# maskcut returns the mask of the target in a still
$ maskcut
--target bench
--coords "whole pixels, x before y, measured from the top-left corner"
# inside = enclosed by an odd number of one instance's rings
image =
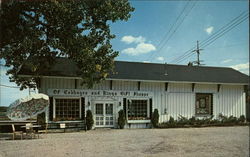
[[[48,129],[60,129],[64,131],[65,133],[66,131],[67,130],[77,129],[77,131],[84,130],[86,131],[85,125],[84,121],[62,121],[58,122],[52,122],[48,124]]]

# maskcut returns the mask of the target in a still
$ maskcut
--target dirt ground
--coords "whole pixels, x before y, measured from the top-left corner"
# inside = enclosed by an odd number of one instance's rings
[[[0,140],[0,157],[66,157],[70,156],[75,157],[96,157],[100,156],[105,157],[151,157],[165,157],[169,156],[182,157],[249,157],[249,126],[244,126],[242,127],[221,127],[199,128],[158,129],[126,129],[122,130],[114,129],[101,129],[84,132],[43,134],[40,139],[14,140]]]

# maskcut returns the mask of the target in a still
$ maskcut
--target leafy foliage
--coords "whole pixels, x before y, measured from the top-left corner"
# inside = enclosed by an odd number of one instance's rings
[[[245,122],[246,121],[246,117],[243,115],[242,114],[239,118],[240,123],[241,122]]]
[[[87,130],[91,130],[94,123],[93,116],[91,110],[87,110],[86,115],[86,122]]]
[[[154,112],[152,114],[151,122],[154,128],[156,128],[158,126],[159,120],[159,116],[158,109],[154,109]]]
[[[197,118],[193,116],[194,117],[189,118],[189,119],[183,116],[179,115],[178,120],[174,120],[174,118],[170,116],[170,118],[168,122],[161,123],[158,127],[161,128],[166,128],[185,127],[192,127],[211,126],[224,126],[239,125],[237,124],[242,125],[246,124],[245,121],[245,117],[246,116],[242,115],[238,118],[233,116],[228,117],[223,115],[224,114],[219,114],[218,119],[213,119],[213,116],[202,118]]]
[[[50,69],[54,62],[56,57],[66,57],[76,62],[80,70],[83,81],[91,88],[94,83],[98,82],[106,77],[113,67],[114,59],[119,53],[114,51],[109,41],[115,37],[110,31],[110,24],[119,20],[123,20],[127,21],[131,15],[129,14],[135,9],[130,6],[128,0],[76,0],[72,1],[64,0],[46,0],[42,1],[18,0],[4,0],[1,4],[0,18],[1,28],[0,59],[5,59],[6,65],[11,69],[6,73],[10,75],[10,81],[15,81],[17,85],[21,85],[21,89],[29,87],[36,87],[37,78],[42,74],[44,70]],[[28,64],[33,76],[30,78],[24,78],[18,77],[18,72],[22,64]]]
[[[124,110],[120,110],[118,113],[118,125],[120,129],[123,129],[125,125],[126,120],[125,115],[125,114]]]

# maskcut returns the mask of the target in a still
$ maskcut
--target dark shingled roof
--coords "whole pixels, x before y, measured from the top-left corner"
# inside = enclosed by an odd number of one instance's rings
[[[231,68],[218,67],[196,66],[175,65],[171,64],[142,63],[140,62],[115,61],[115,73],[109,75],[108,79],[134,80],[160,81],[173,82],[171,81],[184,82],[196,82],[219,83],[245,84],[248,84],[249,80],[248,76],[242,73]],[[45,71],[43,75],[46,76],[52,76],[73,77],[79,77],[79,71],[75,63],[68,59],[62,58],[58,58],[56,62],[53,67],[49,70]],[[32,73],[28,67],[23,66],[19,71],[19,75],[32,75]]]

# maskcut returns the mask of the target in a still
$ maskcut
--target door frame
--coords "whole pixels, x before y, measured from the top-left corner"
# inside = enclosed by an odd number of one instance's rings
[[[97,101],[93,101],[94,109],[94,123],[95,127],[101,128],[102,127],[113,128],[115,125],[115,111],[116,101],[106,100],[95,100]],[[110,116],[106,116],[106,104],[113,104],[113,112],[111,116],[109,115]],[[103,104],[103,116],[99,115],[96,114],[96,104]],[[103,117],[103,125],[96,125],[96,117]],[[113,125],[106,125],[106,117],[113,117]]]

